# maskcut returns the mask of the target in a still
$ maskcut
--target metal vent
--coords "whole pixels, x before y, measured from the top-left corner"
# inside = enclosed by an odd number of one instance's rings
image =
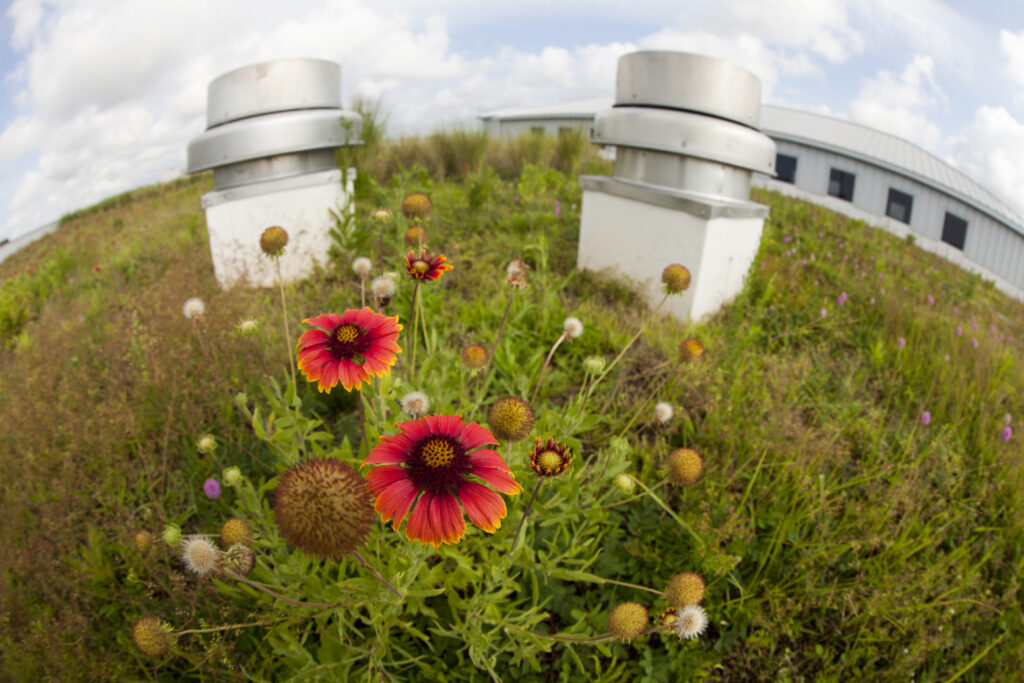
[[[738,200],[748,200],[752,172],[774,175],[775,144],[758,130],[760,115],[760,82],[753,74],[729,62],[701,55],[664,51],[643,51],[621,56],[618,65],[615,107],[596,115],[592,131],[592,143],[616,146],[615,178]]]
[[[358,114],[341,108],[341,73],[339,64],[317,59],[287,59],[246,66],[220,76],[210,83],[208,90],[207,130],[188,144],[187,164],[189,173],[213,169],[216,190],[321,171],[335,169],[333,148],[358,144],[361,120]]]

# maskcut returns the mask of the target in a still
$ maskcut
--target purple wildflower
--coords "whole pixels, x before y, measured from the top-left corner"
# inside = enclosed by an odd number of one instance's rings
[[[1001,438],[1004,443],[1009,442],[1012,436],[1012,428],[1008,425],[1003,428],[1001,434]]]
[[[957,336],[961,336],[963,332],[962,326],[957,325],[955,332]]]
[[[828,313],[826,308],[822,307],[820,310],[820,317],[824,319],[827,315],[827,313]]]
[[[906,344],[906,339],[903,337],[899,337],[897,340],[897,345],[899,349],[905,348]]]
[[[790,243],[793,239],[794,238],[790,235],[788,235],[783,238],[784,243]]]
[[[214,478],[208,478],[203,485],[203,490],[208,499],[216,499],[220,497],[221,493],[221,484]]]
[[[923,411],[920,417],[920,421],[923,426],[928,426],[931,421],[931,415],[929,411]]]
[[[971,344],[973,348],[977,348],[979,345],[977,338],[972,338],[971,343]]]
[[[558,207],[557,206],[554,210],[554,214],[556,215],[560,215],[561,213],[561,209]]]
[[[839,296],[836,301],[837,305],[842,306],[846,302],[848,298],[848,294],[846,292],[842,292]]]
[[[926,298],[928,304],[933,306],[934,304],[935,306],[935,300],[933,296],[934,295],[928,294]]]

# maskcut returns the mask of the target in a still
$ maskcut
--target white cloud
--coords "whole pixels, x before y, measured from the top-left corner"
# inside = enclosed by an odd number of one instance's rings
[[[1005,108],[984,106],[977,109],[973,122],[953,141],[953,161],[961,171],[985,185],[1005,199],[1024,216],[1024,200],[1019,189],[1024,186],[1024,124],[1013,117]]]
[[[935,154],[939,153],[943,146],[943,134],[939,127],[930,120],[929,113],[945,105],[948,99],[938,84],[934,74],[934,61],[930,56],[916,55],[899,76],[884,69],[863,84],[855,100],[850,104],[849,115],[853,120],[914,142]]]

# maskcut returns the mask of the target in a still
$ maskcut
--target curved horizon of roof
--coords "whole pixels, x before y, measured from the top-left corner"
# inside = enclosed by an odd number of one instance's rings
[[[762,104],[760,130],[773,138],[820,149],[850,157],[919,182],[977,209],[1020,235],[1024,236],[1024,216],[992,192],[949,164],[915,144],[899,137],[865,125],[833,117],[776,105]],[[500,119],[509,121],[548,118],[592,118],[600,111],[612,108],[613,98],[593,98],[537,107],[513,107],[496,110],[480,116],[482,120]]]

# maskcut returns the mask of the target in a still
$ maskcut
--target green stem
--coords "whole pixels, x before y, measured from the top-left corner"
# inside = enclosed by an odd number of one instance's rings
[[[705,544],[703,539],[658,496],[640,480],[634,477],[634,482],[644,489],[645,493],[669,514],[685,530],[696,540],[702,548]]]
[[[326,609],[331,609],[341,607],[345,604],[343,603],[330,604],[322,603],[304,602],[293,599],[276,592],[269,588],[261,584],[251,580],[227,568],[222,568],[223,573],[230,577],[265,593],[277,599],[296,606],[305,607],[314,607]]]
[[[527,517],[539,491],[539,490],[544,478],[538,478],[537,484],[525,509],[515,533],[512,545],[511,551],[514,552],[516,548],[519,537]]]
[[[660,596],[665,594],[661,591],[644,586],[605,578],[584,572],[575,572],[574,576],[587,579],[595,583],[606,583],[644,591]]]
[[[556,634],[545,633],[510,624],[509,626],[530,634],[563,642],[589,643],[598,642],[615,638],[614,634],[609,633],[598,636],[584,637]],[[661,626],[657,626],[646,630],[640,636],[649,635],[665,629],[667,627]]]
[[[367,562],[357,551],[353,551],[353,556],[382,583],[390,590],[401,599],[404,599],[404,596],[374,568],[370,565]]]
[[[415,384],[415,368],[416,346],[416,325],[418,321],[416,320],[417,310],[415,305],[419,287],[420,287],[420,281],[416,280],[410,306],[409,322],[411,322],[411,326],[407,335],[407,343],[411,346],[410,353],[410,374],[409,379],[411,383]]]
[[[289,367],[291,372],[292,384],[297,389],[295,371],[295,364],[293,361],[292,350],[290,342],[291,338],[290,333],[284,286],[281,274],[280,263],[279,258],[274,258],[276,273],[281,299],[285,334],[286,352]]]
[[[497,347],[499,340],[507,321],[512,303],[515,295],[515,290],[513,290],[509,297],[503,316],[496,335],[487,356],[487,363],[490,364]]]
[[[564,332],[563,333],[554,344],[546,358],[539,375],[538,381],[532,396],[530,403],[534,404],[545,375],[547,369],[558,346],[565,340],[566,336]]]
[[[666,294],[644,322],[636,333],[599,377],[592,383],[586,397],[588,399],[597,385],[606,377],[634,343],[643,333],[667,299],[669,295]]]

